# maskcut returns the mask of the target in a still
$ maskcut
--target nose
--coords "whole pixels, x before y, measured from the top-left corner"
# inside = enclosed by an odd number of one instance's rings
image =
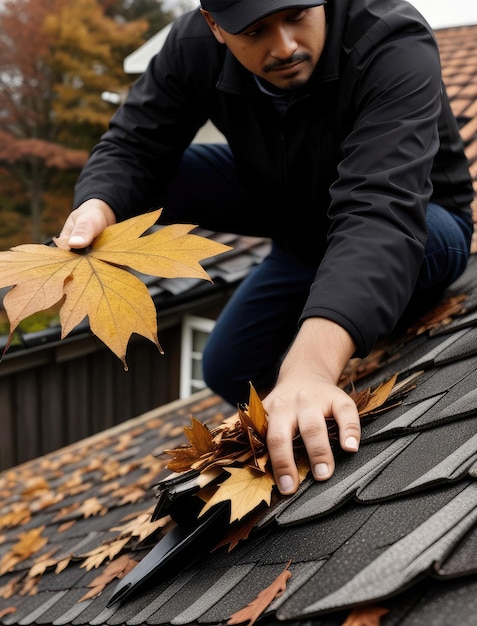
[[[298,45],[294,37],[292,29],[282,25],[275,30],[270,53],[272,57],[283,60],[291,57],[297,49]]]

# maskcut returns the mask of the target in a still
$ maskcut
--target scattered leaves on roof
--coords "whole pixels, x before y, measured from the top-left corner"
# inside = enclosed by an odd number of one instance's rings
[[[189,233],[196,226],[188,224],[170,225],[149,234],[144,234],[158,219],[162,210],[157,210],[108,226],[86,250],[73,251],[61,239],[55,239],[56,247],[37,244],[23,244],[0,253],[0,287],[13,286],[6,295],[3,302],[10,324],[9,341],[20,322],[31,315],[61,303],[59,314],[63,339],[87,317],[92,332],[108,346],[114,354],[120,358],[127,371],[126,352],[128,343],[133,332],[141,335],[155,344],[162,353],[157,334],[157,315],[154,303],[144,282],[129,270],[165,278],[179,277],[212,280],[200,264],[201,260],[230,250],[229,246]]]
[[[104,442],[97,441],[87,446],[83,445],[65,449],[57,454],[38,459],[34,468],[27,464],[0,474],[0,490],[4,502],[10,500],[9,505],[0,507],[0,532],[4,529],[5,537],[0,537],[2,545],[2,555],[0,561],[0,576],[18,571],[20,575],[12,577],[4,586],[0,585],[0,598],[7,599],[14,595],[35,594],[42,575],[48,571],[60,574],[72,561],[87,570],[107,566],[128,553],[147,548],[168,532],[170,521],[167,517],[157,522],[150,521],[154,506],[149,502],[152,486],[165,466],[164,461],[152,455],[115,464],[103,451]],[[85,553],[70,551],[62,547],[61,535],[79,521],[101,516],[109,509],[123,505],[129,499],[139,504],[143,499],[146,503],[142,510],[137,510],[131,519],[124,518],[101,539],[96,546]],[[55,541],[50,543],[48,539],[51,535],[43,525],[23,531],[23,527],[31,522],[33,512],[39,512],[51,509],[50,526],[57,523]],[[95,471],[98,485],[109,486],[107,499],[100,496],[81,498],[82,491],[91,489],[92,483],[87,479],[90,471]],[[74,463],[79,468],[70,473],[64,471]],[[137,475],[132,482],[130,478],[133,469]],[[60,506],[64,499],[69,504]],[[13,492],[17,496],[12,500]]]

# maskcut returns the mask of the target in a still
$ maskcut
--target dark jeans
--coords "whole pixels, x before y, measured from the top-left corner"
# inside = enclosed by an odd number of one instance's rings
[[[317,269],[304,263],[274,242],[270,253],[242,282],[222,312],[207,343],[202,360],[204,379],[210,388],[234,405],[248,401],[250,381],[257,390],[269,388],[276,378],[280,361],[297,331],[297,324]],[[247,214],[246,207],[250,205],[240,185],[231,153],[227,145],[203,145],[193,144],[186,152],[176,177],[161,200],[164,221],[193,223],[212,230],[249,234],[260,216]],[[472,221],[453,214],[434,204],[429,204],[427,213],[428,235],[425,258],[416,290],[402,319],[410,319],[426,306],[431,306],[433,300],[464,271],[469,256],[472,233]],[[230,229],[230,215],[235,216],[236,228]]]

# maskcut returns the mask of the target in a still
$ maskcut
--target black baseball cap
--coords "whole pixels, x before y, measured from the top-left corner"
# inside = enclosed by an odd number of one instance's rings
[[[201,7],[209,12],[218,25],[226,31],[232,34],[237,34],[243,31],[256,22],[272,14],[282,10],[308,8],[325,4],[326,0],[201,0]]]

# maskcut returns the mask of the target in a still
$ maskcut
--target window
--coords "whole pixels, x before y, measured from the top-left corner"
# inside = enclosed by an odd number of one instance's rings
[[[202,355],[205,344],[213,328],[216,321],[191,315],[186,315],[183,320],[182,327],[181,354],[180,389],[180,398],[186,398],[195,392],[205,388],[205,384],[202,372]]]

